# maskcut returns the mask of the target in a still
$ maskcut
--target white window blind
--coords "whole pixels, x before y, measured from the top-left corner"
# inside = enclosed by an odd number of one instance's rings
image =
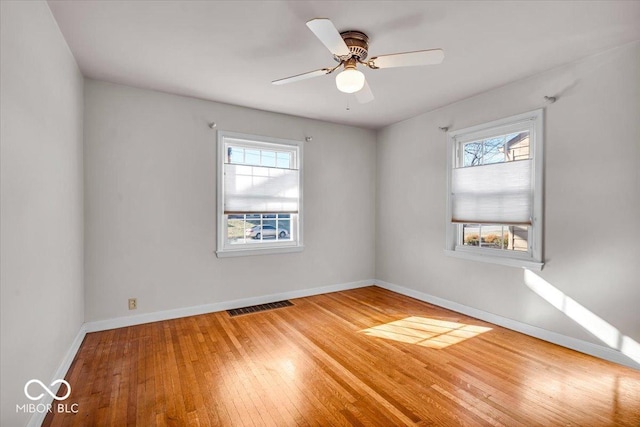
[[[299,207],[299,171],[295,169],[288,169],[272,167],[232,164],[226,163],[224,167],[224,214],[273,213],[298,213]]]
[[[451,222],[456,223],[526,225],[531,225],[533,198],[532,175],[532,159],[469,167],[462,167],[453,169],[451,179]]]

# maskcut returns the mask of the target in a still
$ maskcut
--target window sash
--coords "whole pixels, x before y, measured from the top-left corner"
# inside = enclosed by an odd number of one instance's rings
[[[298,239],[298,215],[294,214],[239,214],[237,215],[224,215],[225,221],[224,235],[225,237],[225,247],[234,249],[247,247],[266,246],[273,246],[278,247],[284,245],[291,244],[295,245]],[[278,230],[283,230],[287,232],[287,236],[281,238],[278,231],[274,236],[265,236],[265,233],[261,233],[261,239],[255,239],[246,235],[246,231],[256,226],[272,226]],[[230,236],[229,225],[232,220],[241,222],[240,229],[241,235]]]
[[[489,126],[480,130],[475,130],[471,128],[466,132],[455,133],[454,139],[456,144],[464,144],[472,142],[477,142],[508,134],[529,131],[530,135],[534,132],[533,123],[533,119],[529,118],[521,120],[517,120],[512,123],[494,126]]]

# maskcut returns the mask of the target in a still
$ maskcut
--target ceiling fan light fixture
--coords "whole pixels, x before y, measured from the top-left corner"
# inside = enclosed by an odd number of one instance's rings
[[[347,68],[336,76],[336,85],[338,89],[342,92],[347,93],[353,93],[357,92],[363,88],[365,81],[365,77],[363,73],[358,70],[354,68]]]
[[[363,73],[357,70],[358,64],[373,70],[386,68],[431,65],[441,63],[444,58],[444,51],[440,49],[423,50],[377,56],[367,60],[369,53],[369,37],[361,31],[353,30],[338,32],[334,24],[328,18],[314,18],[307,22],[307,26],[329,51],[338,65],[288,77],[272,81],[273,85],[281,85],[308,79],[314,77],[334,73],[339,67],[344,66],[344,70],[336,75],[336,83],[337,89],[344,93],[356,93],[355,98],[362,104],[373,101],[374,97]]]

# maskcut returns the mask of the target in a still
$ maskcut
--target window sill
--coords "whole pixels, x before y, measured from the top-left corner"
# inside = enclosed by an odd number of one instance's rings
[[[216,255],[218,258],[235,257],[245,256],[266,255],[289,253],[302,252],[304,248],[301,244],[297,246],[271,247],[264,248],[238,249],[234,249],[220,250],[216,251]]]
[[[445,255],[458,258],[482,262],[502,265],[520,268],[525,268],[538,271],[542,270],[544,263],[530,260],[497,256],[491,256],[483,254],[472,253],[464,251],[448,250],[444,250]]]

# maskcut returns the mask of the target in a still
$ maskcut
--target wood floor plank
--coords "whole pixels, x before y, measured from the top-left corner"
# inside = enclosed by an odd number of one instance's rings
[[[67,403],[78,403],[78,413],[49,413],[43,426],[204,426],[492,426],[640,426],[640,372],[579,353],[377,287],[370,287],[292,300],[295,306],[235,317],[220,312],[87,334],[65,378],[73,388]]]

